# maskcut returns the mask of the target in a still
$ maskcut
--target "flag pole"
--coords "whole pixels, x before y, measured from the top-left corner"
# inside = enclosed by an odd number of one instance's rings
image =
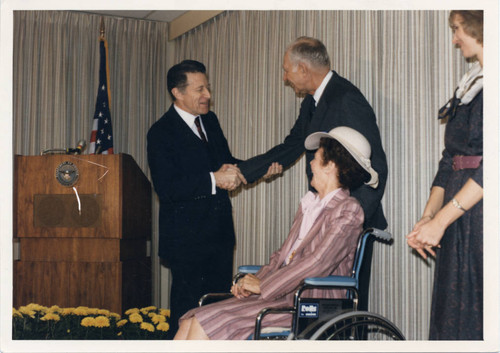
[[[108,50],[107,43],[105,36],[104,18],[101,16],[100,23],[99,50],[100,55],[99,72],[99,83],[91,135],[89,147],[89,154],[113,154],[113,143],[110,104],[109,74],[108,57]]]
[[[101,16],[100,25],[100,37],[103,38],[104,38],[105,32],[104,18],[102,17]]]

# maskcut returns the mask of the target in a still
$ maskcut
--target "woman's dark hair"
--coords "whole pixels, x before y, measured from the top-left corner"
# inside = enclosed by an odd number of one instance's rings
[[[186,73],[201,73],[206,74],[206,69],[204,65],[200,62],[192,60],[185,60],[169,68],[167,75],[167,85],[168,91],[173,101],[175,101],[175,97],[172,93],[172,88],[177,88],[182,92],[187,86],[187,77]]]
[[[449,18],[449,22],[450,28],[457,15],[461,18],[461,22],[465,33],[474,38],[479,42],[477,43],[483,44],[483,10],[454,10],[450,12]]]
[[[323,164],[325,165],[330,161],[334,162],[338,170],[338,176],[339,182],[343,188],[354,190],[370,179],[370,174],[365,170],[359,164],[345,148],[341,143],[334,139],[328,138],[321,138],[319,148],[323,148]]]

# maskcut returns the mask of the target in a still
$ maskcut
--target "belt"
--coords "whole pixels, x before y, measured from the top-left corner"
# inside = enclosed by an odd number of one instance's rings
[[[454,171],[456,171],[464,169],[475,169],[479,167],[483,157],[481,156],[467,156],[457,155],[453,157],[453,164],[452,166]]]

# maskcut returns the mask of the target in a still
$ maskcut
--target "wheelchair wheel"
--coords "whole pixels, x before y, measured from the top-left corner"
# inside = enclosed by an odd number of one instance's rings
[[[396,326],[388,320],[377,314],[364,311],[352,311],[340,315],[330,319],[322,325],[310,336],[310,340],[405,340],[404,336]]]

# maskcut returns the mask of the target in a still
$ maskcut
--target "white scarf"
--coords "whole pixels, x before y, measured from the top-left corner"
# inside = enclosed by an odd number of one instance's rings
[[[455,94],[458,99],[460,99],[460,104],[466,104],[470,103],[477,94],[482,90],[483,86],[483,70],[481,66],[477,60],[472,65],[470,69],[462,78],[456,90]]]
[[[456,106],[469,104],[474,98],[483,88],[483,72],[482,68],[478,62],[474,62],[469,70],[462,78],[457,88],[456,88],[454,96],[439,110],[438,119],[444,119],[450,118],[455,115]]]

